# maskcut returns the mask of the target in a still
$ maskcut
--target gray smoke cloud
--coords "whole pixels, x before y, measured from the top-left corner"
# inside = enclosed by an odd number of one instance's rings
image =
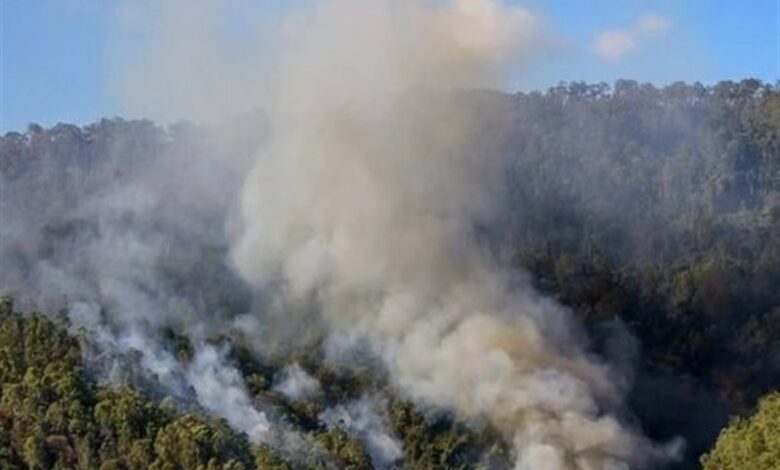
[[[245,135],[240,128],[172,128],[166,133],[149,123],[123,124],[120,134],[103,146],[99,140],[112,136],[111,122],[102,122],[81,130],[66,126],[29,137],[29,147],[50,146],[53,156],[41,152],[25,160],[9,151],[6,162],[29,173],[18,175],[4,167],[0,184],[0,282],[3,294],[14,294],[19,307],[50,312],[66,309],[72,332],[89,338],[84,358],[97,379],[105,383],[132,385],[161,396],[172,396],[186,409],[199,408],[223,417],[256,442],[265,439],[270,425],[263,412],[253,405],[239,373],[221,350],[207,342],[209,335],[219,333],[230,313],[232,297],[242,298],[243,283],[231,274],[224,261],[227,241],[224,228],[236,195],[221,189],[237,185],[237,174],[248,164]],[[184,364],[160,337],[162,328],[173,329],[193,343],[192,361]],[[251,129],[256,134],[262,126]]]
[[[316,398],[321,392],[321,388],[319,382],[296,363],[287,366],[280,372],[276,378],[273,390],[278,392],[291,399],[295,400]]]
[[[273,67],[236,64],[221,53],[214,23],[219,14],[218,1],[197,0],[131,8],[129,22],[149,20],[156,34],[142,65],[129,60],[127,98],[164,110],[163,115],[208,120],[232,115],[258,105],[266,112],[271,130],[260,152],[241,152],[235,142],[266,131],[260,126],[187,149],[131,170],[128,177],[88,195],[67,216],[91,222],[44,258],[27,237],[57,212],[43,200],[3,210],[3,250],[15,254],[3,261],[3,285],[63,294],[82,325],[99,325],[100,313],[85,306],[95,298],[108,305],[122,334],[93,327],[94,335],[121,352],[142,351],[141,365],[169,390],[193,395],[200,405],[260,441],[298,442],[295,436],[274,437],[274,425],[250,400],[238,373],[221,351],[206,343],[207,336],[237,327],[261,351],[269,349],[268,337],[309,337],[297,328],[304,324],[334,352],[366,347],[383,362],[394,388],[423,405],[452,411],[460,420],[491,423],[511,445],[516,469],[619,469],[652,465],[668,455],[619,418],[625,381],[587,350],[587,341],[565,308],[535,292],[526,278],[498,263],[479,239],[479,227],[497,217],[503,202],[503,165],[496,147],[505,124],[502,105],[463,90],[499,87],[537,46],[542,20],[532,11],[495,0],[326,0],[302,5],[277,29]],[[212,286],[214,278],[198,269],[203,246],[213,248],[220,263],[226,254],[231,268],[256,293],[254,308],[213,311],[208,292],[174,287],[165,272],[172,270],[202,277],[193,286]],[[349,405],[321,417],[327,422],[345,414],[379,461],[393,462],[397,454],[390,438],[383,437],[372,414]],[[170,326],[190,338],[197,350],[186,367],[158,346],[154,330]],[[316,386],[290,369],[276,388],[290,396],[310,396]],[[6,227],[16,212],[40,214],[41,220]],[[189,236],[198,239],[191,253],[182,241]],[[96,172],[87,179],[107,179],[111,173]]]
[[[531,48],[538,18],[527,10],[490,0],[461,0],[445,2],[321,1],[290,26],[274,89],[275,100],[268,105],[274,135],[245,182],[241,202],[242,227],[231,254],[240,275],[260,289],[272,285],[283,294],[279,309],[310,301],[316,308],[297,310],[322,315],[330,332],[353,331],[371,341],[386,363],[395,385],[418,401],[452,409],[463,419],[488,419],[513,445],[516,469],[618,469],[649,462],[660,453],[636,431],[622,424],[613,412],[622,395],[608,368],[585,352],[584,342],[564,308],[534,292],[526,281],[507,274],[478,243],[474,226],[493,217],[501,201],[501,160],[490,157],[485,130],[492,119],[500,123],[500,108],[480,109],[455,90],[501,84],[501,74],[524,49]]]

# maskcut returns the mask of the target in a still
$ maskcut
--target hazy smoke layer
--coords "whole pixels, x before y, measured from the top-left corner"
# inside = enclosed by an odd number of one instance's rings
[[[223,189],[235,186],[248,152],[239,150],[243,141],[241,129],[219,129],[214,135],[182,125],[165,134],[149,122],[122,123],[122,132],[114,134],[112,121],[102,121],[83,130],[62,124],[47,133],[31,131],[27,145],[54,149],[53,153],[9,153],[20,160],[7,159],[0,178],[0,294],[13,293],[23,309],[38,307],[49,313],[66,307],[72,329],[88,334],[91,348],[85,351],[87,363],[99,380],[139,386],[143,391],[172,396],[188,408],[196,403],[209,412],[225,417],[235,428],[246,432],[254,441],[264,438],[269,426],[264,414],[253,406],[239,373],[222,354],[204,341],[227,324],[226,317],[248,308],[244,286],[224,263],[226,240],[223,227],[236,192]],[[193,359],[188,365],[177,359],[160,335],[165,327],[193,341]]]
[[[534,47],[540,21],[531,11],[490,0],[325,0],[303,8],[284,25],[269,75],[232,64],[211,41],[214,1],[166,2],[153,22],[163,44],[148,51],[151,80],[132,78],[136,101],[172,108],[167,114],[212,113],[219,118],[261,103],[270,116],[271,138],[254,161],[245,161],[239,148],[245,132],[222,136],[210,145],[159,143],[165,159],[151,159],[148,149],[137,149],[144,159],[74,165],[68,170],[44,162],[32,176],[17,183],[3,179],[2,195],[31,194],[30,198],[2,197],[2,286],[29,295],[67,296],[73,323],[91,330],[99,346],[120,355],[140,352],[139,365],[173,395],[193,395],[203,408],[222,416],[255,439],[293,448],[302,439],[274,428],[249,399],[238,372],[205,339],[226,329],[232,316],[249,310],[241,284],[222,269],[224,245],[229,244],[232,266],[259,294],[256,304],[267,309],[232,323],[254,338],[301,335],[293,325],[305,324],[328,337],[328,352],[368,345],[384,362],[395,386],[419,402],[453,410],[461,418],[495,426],[513,446],[517,469],[602,469],[651,466],[660,452],[617,418],[622,390],[608,368],[586,353],[584,342],[564,308],[534,292],[521,275],[507,272],[480,242],[481,229],[499,215],[503,194],[501,153],[502,105],[462,90],[498,86],[506,72]],[[349,418],[349,428],[367,442],[376,463],[390,464],[400,456],[399,444],[382,430],[380,420],[358,402],[323,414],[324,422]],[[315,380],[293,366],[280,377],[276,388],[289,397],[316,396],[320,391]],[[196,349],[190,364],[183,365],[159,345],[158,330],[167,327],[189,337]],[[93,301],[108,309],[119,332],[103,329],[100,309]],[[234,196],[241,201],[238,228],[229,222]],[[74,187],[84,193],[65,198]],[[247,168],[252,168],[236,196]],[[173,96],[157,87],[176,89]]]
[[[296,363],[295,363],[284,368],[279,375],[274,386],[274,390],[294,400],[315,398],[321,392],[319,382]]]
[[[522,279],[513,279],[498,267],[477,241],[479,223],[490,220],[500,202],[500,161],[487,158],[486,126],[500,121],[500,109],[479,109],[457,88],[496,85],[513,58],[532,45],[537,19],[531,12],[489,0],[457,0],[449,2],[335,0],[321,2],[289,25],[274,90],[276,99],[269,107],[274,135],[245,182],[241,209],[243,228],[231,254],[240,273],[250,282],[282,293],[277,306],[284,311],[321,313],[332,332],[355,331],[371,340],[387,363],[395,384],[420,401],[454,409],[462,418],[487,419],[513,443],[517,469],[618,469],[648,461],[652,451],[643,438],[621,424],[610,412],[620,399],[606,368],[585,354],[567,313],[554,302],[539,298]],[[290,308],[304,304],[315,308]]]

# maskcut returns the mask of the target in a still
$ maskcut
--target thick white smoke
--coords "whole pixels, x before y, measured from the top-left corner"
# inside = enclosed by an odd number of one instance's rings
[[[112,332],[101,320],[100,308],[96,303],[74,302],[69,307],[69,319],[73,330],[89,335],[91,347],[98,352],[88,355],[93,366],[110,369],[105,373],[98,374],[100,379],[116,384],[132,383],[135,378],[127,376],[137,372],[145,379],[153,379],[162,391],[177,398],[183,403],[194,402],[210,413],[225,418],[232,427],[246,433],[253,442],[267,441],[275,438],[270,432],[271,424],[264,413],[256,409],[247,391],[241,373],[225,358],[227,351],[210,344],[196,344],[193,357],[187,364],[183,364],[168,350],[162,347],[156,338],[134,325],[125,325],[121,333]],[[127,359],[136,353],[141,370],[133,371]]]
[[[226,351],[219,351],[215,347],[206,345],[199,348],[186,372],[189,383],[194,387],[198,401],[210,412],[225,418],[231,426],[247,433],[252,442],[259,442],[266,438],[271,425],[264,413],[255,409],[251,399],[246,390],[240,372],[229,364],[224,357]]]
[[[500,122],[500,109],[478,109],[460,89],[501,84],[502,74],[532,43],[538,20],[530,11],[491,0],[456,0],[451,2],[327,0],[302,13],[287,27],[281,63],[273,83],[275,100],[268,105],[274,135],[245,182],[241,209],[243,228],[231,254],[239,272],[258,288],[274,286],[282,307],[313,301],[332,333],[348,330],[371,340],[386,362],[395,384],[417,400],[452,409],[464,419],[488,419],[513,445],[517,469],[596,469],[625,468],[647,462],[653,450],[641,436],[623,425],[609,412],[621,399],[606,367],[586,354],[565,310],[503,271],[476,241],[474,226],[493,217],[501,197],[501,162],[482,151],[491,143],[482,134],[490,122]]]

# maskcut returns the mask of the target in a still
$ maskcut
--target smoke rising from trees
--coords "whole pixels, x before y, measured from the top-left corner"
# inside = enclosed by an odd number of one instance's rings
[[[273,135],[246,180],[241,198],[241,230],[231,254],[239,273],[256,288],[275,290],[281,311],[295,312],[294,305],[309,304],[298,311],[323,317],[328,331],[354,330],[367,339],[387,365],[394,384],[419,401],[452,409],[463,419],[486,419],[513,442],[517,468],[615,468],[654,460],[652,445],[612,415],[621,398],[607,367],[585,353],[567,310],[535,293],[526,281],[508,275],[477,242],[475,226],[493,219],[501,203],[502,161],[487,149],[495,141],[485,127],[502,116],[499,107],[477,108],[456,90],[501,83],[501,71],[533,35],[534,15],[520,8],[484,0],[435,5],[413,2],[323,2],[287,32],[295,40],[284,50],[269,112]]]
[[[86,352],[95,371],[106,380],[137,383],[223,417],[254,440],[294,451],[311,444],[252,392],[258,385],[243,378],[225,338],[250,346],[259,358],[299,348],[320,348],[325,360],[352,366],[365,360],[388,374],[388,389],[428,410],[445,410],[477,429],[497,430],[509,444],[516,468],[633,468],[668,460],[677,449],[651,444],[624,405],[627,393],[643,409],[660,409],[655,393],[685,394],[684,386],[649,380],[632,389],[630,361],[614,366],[602,360],[573,315],[600,317],[620,312],[645,339],[667,330],[692,331],[690,310],[712,318],[723,305],[737,307],[729,289],[753,285],[757,320],[732,328],[733,316],[715,326],[753,339],[744,347],[759,350],[771,339],[771,295],[759,290],[773,280],[772,215],[773,148],[771,90],[750,81],[710,88],[679,85],[661,89],[620,81],[611,94],[605,85],[556,87],[546,93],[511,96],[477,89],[500,87],[537,47],[542,21],[531,11],[487,0],[440,2],[330,0],[302,7],[279,28],[272,64],[238,66],[221,52],[212,2],[174,2],[136,14],[158,14],[150,27],[171,31],[144,45],[151,57],[146,78],[128,73],[127,97],[197,121],[215,121],[255,107],[264,111],[211,127],[179,124],[165,131],[148,122],[104,121],[82,129],[66,125],[3,136],[1,287],[48,311],[67,306],[73,332],[88,331],[96,347]],[[739,229],[743,210],[760,218],[750,251],[756,282],[717,282],[737,275],[724,260],[676,270],[668,287],[644,264],[637,303],[624,290],[634,272],[604,273],[597,263],[675,259],[693,244],[723,253],[715,238]],[[390,464],[398,459],[395,439],[372,410],[385,407],[373,396],[310,413],[328,426],[345,415],[375,461]],[[274,388],[289,399],[326,400],[326,386],[290,365],[275,378]],[[643,345],[672,366],[678,353],[696,367],[707,362],[708,340],[659,341]],[[572,312],[539,290],[561,292],[566,305],[587,305],[590,283],[607,286],[593,309]],[[656,307],[667,290],[674,306],[658,325],[637,314]],[[193,347],[183,360],[170,350],[171,331]],[[702,410],[702,428],[711,432],[721,423]],[[777,372],[771,355],[765,360],[755,370]],[[608,345],[632,343],[623,334],[608,337]],[[715,391],[696,389],[707,403]],[[538,279],[516,270],[521,261]],[[576,257],[581,242],[589,265]],[[669,426],[661,434],[666,440],[678,433]]]

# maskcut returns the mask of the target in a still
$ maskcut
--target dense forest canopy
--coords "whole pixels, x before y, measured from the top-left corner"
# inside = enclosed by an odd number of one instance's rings
[[[261,111],[214,128],[182,123],[163,128],[151,122],[108,119],[83,127],[65,124],[5,134],[0,142],[0,286],[21,311],[41,309],[55,317],[64,308],[60,324],[36,315],[16,316],[6,304],[2,319],[0,461],[13,468],[272,468],[290,465],[353,468],[400,465],[410,468],[500,467],[507,464],[506,446],[492,429],[454,420],[447,412],[414,404],[384,381],[382,371],[367,359],[364,369],[341,370],[312,351],[328,347],[316,330],[266,317],[287,329],[263,342],[288,344],[258,358],[229,323],[242,314],[263,308],[263,299],[233,274],[226,257],[235,212],[231,192],[248,170],[250,157],[262,149],[272,131]],[[661,88],[624,79],[613,84],[564,83],[543,93],[461,92],[477,112],[501,115],[483,130],[503,165],[501,212],[475,227],[475,235],[494,256],[529,274],[537,288],[571,309],[591,336],[589,349],[624,373],[628,391],[627,418],[660,443],[685,438],[684,458],[670,466],[695,469],[731,416],[751,414],[760,398],[780,386],[780,87],[751,79],[710,85],[676,83]],[[140,316],[180,364],[192,362],[192,318],[217,326],[209,340],[228,349],[224,360],[236,367],[252,398],[320,449],[295,461],[277,446],[258,445],[193,403],[187,389],[169,399],[164,377],[151,377],[130,367],[137,343],[112,352],[98,338],[118,337],[127,315]],[[739,420],[723,433],[705,463],[710,469],[750,451],[736,442],[750,431]],[[323,389],[311,395],[274,386],[297,363]],[[96,316],[107,326],[100,337],[78,331],[86,315]],[[363,396],[371,396],[372,410],[354,418]],[[766,399],[755,422],[763,422],[776,400]],[[330,419],[344,412],[359,424]],[[181,317],[155,315],[167,309],[181,311]],[[386,444],[382,452],[372,449],[378,439]],[[379,422],[370,433],[365,422]]]

